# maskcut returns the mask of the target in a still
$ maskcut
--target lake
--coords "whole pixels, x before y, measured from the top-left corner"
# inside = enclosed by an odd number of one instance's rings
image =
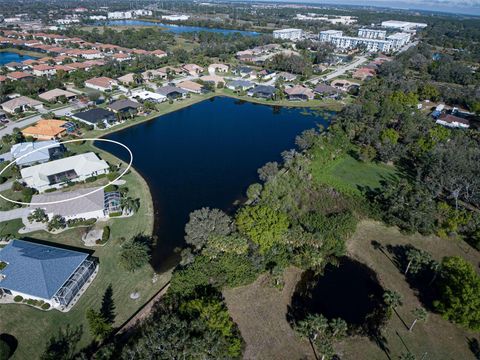
[[[22,55],[12,52],[0,52],[0,66],[6,64],[10,62],[20,62],[31,59],[36,59],[36,57],[34,57],[26,55]]]
[[[224,97],[217,97],[106,136],[106,138],[120,142],[130,147],[133,153],[133,165],[142,175],[150,186],[155,208],[155,233],[158,237],[158,242],[154,257],[154,264],[157,268],[172,265],[178,260],[173,254],[174,248],[184,246],[184,228],[191,211],[203,207],[219,208],[227,212],[235,210],[234,202],[243,198],[247,188],[251,183],[258,182],[257,169],[270,161],[280,161],[282,151],[294,147],[295,137],[304,130],[315,127],[317,123],[326,126],[328,121],[317,115],[305,115],[306,110],[281,108],[254,104]],[[95,145],[125,160],[129,159],[126,151],[111,143],[99,142]]]
[[[256,36],[260,34],[258,32],[237,30],[232,29],[212,28],[191,26],[183,25],[167,24],[156,22],[141,20],[108,20],[108,21],[99,23],[96,25],[103,26],[103,25],[110,26],[158,26],[166,29],[164,30],[170,32],[177,34],[187,33],[192,32],[202,32],[200,31],[219,33],[226,35],[235,33],[239,33],[246,36]]]

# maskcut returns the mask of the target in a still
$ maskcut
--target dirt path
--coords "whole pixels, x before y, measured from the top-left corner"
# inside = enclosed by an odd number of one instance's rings
[[[269,285],[267,275],[262,275],[253,283],[249,285],[224,291],[224,294],[230,315],[237,324],[246,343],[246,348],[244,354],[244,359],[280,360],[315,359],[309,343],[298,338],[287,321],[286,316],[291,297],[301,274],[301,270],[294,268],[288,268],[284,275],[285,285],[281,291]]]

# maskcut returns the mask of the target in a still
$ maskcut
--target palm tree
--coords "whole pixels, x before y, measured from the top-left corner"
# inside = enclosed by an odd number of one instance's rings
[[[133,76],[133,80],[137,85],[143,83],[143,78],[141,74],[135,73]]]
[[[400,355],[399,360],[415,360],[416,358],[416,356],[412,353],[410,351],[406,351],[408,352],[403,353]]]
[[[412,330],[417,322],[418,321],[426,321],[428,315],[427,311],[423,308],[417,308],[413,310],[412,313],[415,317],[415,319],[409,328],[409,331],[413,331]]]
[[[393,290],[387,290],[383,295],[383,299],[386,305],[391,308],[394,309],[399,306],[402,305],[401,296],[400,294]]]
[[[430,253],[422,250],[414,249],[416,248],[412,248],[407,251],[406,256],[409,261],[404,274],[406,276],[409,271],[414,274],[418,273],[423,266],[431,262],[432,260]]]

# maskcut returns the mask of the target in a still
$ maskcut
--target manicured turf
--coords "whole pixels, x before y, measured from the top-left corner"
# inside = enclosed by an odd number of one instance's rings
[[[342,157],[333,161],[326,166],[313,160],[312,167],[312,172],[315,180],[327,184],[347,193],[361,194],[364,190],[379,188],[381,180],[392,180],[398,175],[395,167],[379,163],[358,161],[348,154]]]
[[[129,239],[140,233],[151,234],[153,229],[153,207],[148,187],[142,178],[134,170],[124,177],[129,189],[129,196],[141,199],[141,206],[139,212],[130,218],[115,218],[101,225],[109,225],[111,229],[111,239],[105,246],[88,249],[95,251],[93,255],[99,259],[100,269],[97,277],[72,310],[68,313],[62,313],[55,310],[45,312],[23,305],[16,304],[0,305],[0,327],[1,331],[15,336],[20,344],[12,359],[34,359],[40,356],[49,338],[68,326],[73,327],[81,326],[83,330],[83,335],[78,348],[88,345],[92,340],[85,317],[86,310],[91,307],[99,309],[105,289],[111,284],[113,289],[113,295],[117,313],[115,325],[119,326],[126,320],[169,280],[170,273],[161,274],[154,284],[152,280],[154,273],[151,267],[147,266],[133,273],[129,273],[122,268],[119,262],[119,256],[123,239]],[[77,228],[53,235],[42,231],[28,234],[23,237],[79,248],[84,248],[81,238],[84,228]],[[22,225],[20,221],[0,224],[0,234],[12,233]],[[117,163],[121,161],[108,154],[102,154],[103,158]],[[141,298],[134,301],[128,297],[133,292],[140,292]]]

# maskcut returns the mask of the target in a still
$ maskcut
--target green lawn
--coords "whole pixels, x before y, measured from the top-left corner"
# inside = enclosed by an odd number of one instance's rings
[[[68,326],[72,327],[81,326],[83,330],[83,335],[78,348],[88,345],[92,340],[85,317],[86,310],[91,307],[98,309],[101,303],[102,297],[107,287],[112,284],[117,317],[115,325],[119,326],[133,314],[153,295],[169,281],[170,272],[160,274],[157,281],[153,283],[152,278],[155,272],[149,265],[133,273],[126,272],[119,263],[120,250],[123,239],[128,239],[140,233],[152,234],[153,228],[153,206],[148,186],[134,169],[124,177],[129,189],[129,196],[141,199],[141,206],[137,214],[129,218],[118,218],[110,219],[107,223],[111,228],[111,238],[105,246],[88,249],[94,251],[93,255],[99,259],[100,269],[97,277],[72,310],[66,314],[55,310],[46,312],[23,305],[18,304],[0,305],[0,326],[1,332],[9,333],[17,338],[19,345],[12,359],[34,359],[39,357],[45,346],[46,341],[59,330]],[[84,248],[81,238],[84,228],[76,228],[54,235],[43,231],[27,234],[23,238],[45,241],[78,248]],[[20,220],[0,224],[0,234],[14,234],[22,225]],[[117,163],[121,161],[110,154],[102,153],[97,149],[105,159]],[[136,300],[131,300],[128,295],[133,292],[140,292],[141,298]],[[84,145],[85,150],[92,145]]]
[[[361,194],[364,190],[378,188],[382,180],[394,179],[397,175],[397,171],[395,167],[384,164],[372,162],[363,162],[356,159],[349,155],[346,155],[330,162],[327,166],[315,161],[315,156],[312,165],[312,172],[315,180],[319,182],[325,183],[347,193]]]

